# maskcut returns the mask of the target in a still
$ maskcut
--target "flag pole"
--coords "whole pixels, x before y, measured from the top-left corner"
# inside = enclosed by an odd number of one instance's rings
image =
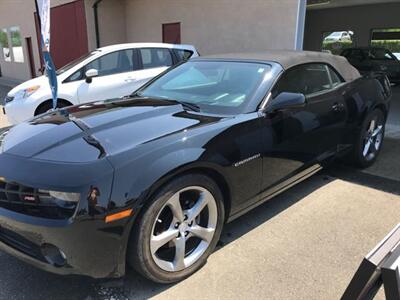
[[[35,3],[39,22],[40,38],[41,45],[40,46],[46,74],[48,78],[52,96],[53,104],[53,109],[57,109],[57,97],[58,87],[57,76],[54,64],[50,54],[50,17],[51,11],[50,4],[50,0],[35,0]],[[38,1],[42,1],[39,3],[42,5],[39,5]]]

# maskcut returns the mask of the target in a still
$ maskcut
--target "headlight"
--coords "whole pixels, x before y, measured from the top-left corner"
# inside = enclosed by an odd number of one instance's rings
[[[72,193],[53,191],[48,191],[48,192],[52,198],[53,197],[56,199],[61,200],[67,202],[79,202],[80,196],[80,194],[78,193]]]
[[[41,86],[37,85],[35,86],[34,86],[21,90],[17,92],[14,98],[21,98],[23,99],[28,97],[35,93],[40,87]]]

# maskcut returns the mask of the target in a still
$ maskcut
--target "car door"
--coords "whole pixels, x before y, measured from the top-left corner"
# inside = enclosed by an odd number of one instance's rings
[[[262,120],[264,150],[263,157],[263,172],[262,187],[264,196],[287,184],[297,176],[318,170],[322,161],[335,154],[344,130],[346,115],[344,99],[341,93],[341,87],[344,83],[338,74],[330,66],[323,64],[305,64],[287,70],[278,81],[271,92],[269,102],[273,103],[277,96],[283,92],[297,93],[304,94],[306,98],[306,106],[279,111],[268,111],[268,105]]]
[[[98,72],[98,76],[93,78],[90,83],[84,80],[81,81],[77,91],[79,100],[81,103],[99,100],[122,97],[130,94],[134,90],[135,72],[138,67],[137,64],[136,51],[133,49],[125,49],[106,54],[103,56],[87,64],[82,70],[85,71],[92,69],[96,69]]]
[[[173,65],[173,57],[170,50],[167,48],[137,48],[138,53],[139,65],[139,69],[135,73],[135,79],[133,83],[131,92],[133,92],[140,87],[146,83],[151,79],[163,72],[171,66]]]

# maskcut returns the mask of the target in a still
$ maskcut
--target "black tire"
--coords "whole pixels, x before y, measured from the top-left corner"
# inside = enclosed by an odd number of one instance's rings
[[[360,168],[366,168],[372,165],[376,160],[381,150],[384,138],[385,132],[385,124],[386,122],[384,113],[379,109],[375,109],[366,117],[360,129],[358,136],[356,137],[356,141],[351,157],[353,164]],[[377,126],[382,126],[381,133],[382,133],[379,148],[375,150],[373,155],[365,155],[364,151],[367,146],[366,144],[368,140],[369,132],[372,120],[376,120]]]
[[[145,208],[136,224],[132,230],[128,248],[127,258],[128,264],[145,277],[155,282],[166,284],[176,282],[186,278],[201,268],[206,263],[207,259],[214,249],[220,237],[225,217],[225,213],[222,194],[215,182],[210,178],[201,174],[186,174],[175,179],[160,189]],[[178,271],[168,271],[164,270],[157,264],[153,258],[151,251],[150,240],[154,233],[156,218],[158,222],[162,218],[158,215],[167,207],[165,206],[172,196],[184,189],[191,186],[195,186],[203,188],[210,192],[214,199],[218,214],[214,234],[205,251],[193,264]],[[170,242],[164,246],[170,247]],[[183,199],[179,197],[181,205]],[[182,206],[183,211],[186,208]],[[208,214],[208,205],[206,212]],[[176,247],[174,251],[178,251]],[[174,238],[175,242],[178,239]]]
[[[37,109],[35,113],[35,116],[42,114],[47,112],[53,108],[52,100],[49,100],[40,105]],[[66,107],[71,105],[64,101],[60,101],[60,99],[57,103],[57,108],[61,108]]]

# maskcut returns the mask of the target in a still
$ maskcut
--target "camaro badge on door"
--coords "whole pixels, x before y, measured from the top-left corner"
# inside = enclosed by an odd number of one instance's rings
[[[259,154],[257,154],[248,158],[245,159],[241,161],[235,163],[234,166],[235,167],[237,167],[246,163],[252,160],[259,158],[261,156],[260,152]]]

